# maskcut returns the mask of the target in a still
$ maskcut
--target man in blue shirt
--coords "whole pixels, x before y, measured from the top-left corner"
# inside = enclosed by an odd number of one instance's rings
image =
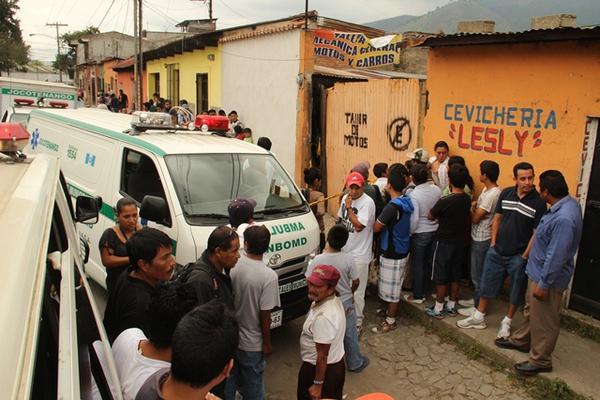
[[[579,204],[568,192],[568,187],[562,173],[553,169],[540,174],[540,196],[551,206],[543,216],[537,228],[526,268],[528,278],[527,303],[524,311],[525,323],[507,339],[497,339],[495,343],[498,347],[514,349],[529,353],[528,361],[515,364],[514,369],[522,375],[534,375],[540,372],[552,372],[552,354],[558,338],[560,326],[560,310],[563,291],[567,288],[574,271],[574,256],[577,251],[582,231],[582,213]]]

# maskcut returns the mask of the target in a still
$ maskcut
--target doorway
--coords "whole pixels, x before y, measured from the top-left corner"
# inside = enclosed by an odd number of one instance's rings
[[[573,309],[600,319],[600,248],[597,241],[597,235],[600,230],[600,153],[599,126],[600,119],[588,119],[584,147],[584,163],[581,178],[582,186],[586,188],[579,193],[584,213],[583,232],[578,253],[569,306]]]
[[[200,114],[204,111],[208,111],[208,73],[196,73],[196,114]]]

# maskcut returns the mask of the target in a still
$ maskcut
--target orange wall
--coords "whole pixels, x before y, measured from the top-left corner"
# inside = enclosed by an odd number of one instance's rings
[[[479,163],[486,159],[497,161],[501,167],[500,185],[512,185],[512,166],[519,161],[527,161],[533,164],[537,174],[548,169],[559,169],[565,176],[572,194],[576,194],[581,167],[587,116],[600,117],[600,42],[555,42],[529,44],[464,46],[432,48],[429,54],[428,85],[430,107],[426,114],[423,145],[431,153],[436,140],[445,140],[450,145],[450,154],[463,156],[476,182],[479,175]],[[500,114],[503,106],[505,110],[504,117],[494,115],[495,110]]]

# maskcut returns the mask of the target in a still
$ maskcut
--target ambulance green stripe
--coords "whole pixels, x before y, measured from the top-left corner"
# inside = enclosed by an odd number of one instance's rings
[[[37,109],[33,109],[30,114],[36,115],[56,121],[61,122],[79,129],[90,131],[100,135],[128,143],[128,144],[141,147],[151,152],[160,157],[164,157],[166,153],[164,150],[139,138],[120,132],[100,127],[89,123],[83,122],[63,116]]]

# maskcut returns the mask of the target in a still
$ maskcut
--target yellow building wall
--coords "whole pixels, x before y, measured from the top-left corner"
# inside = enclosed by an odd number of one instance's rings
[[[476,183],[479,175],[479,163],[486,159],[497,161],[501,168],[500,186],[512,185],[512,166],[524,160],[533,164],[537,175],[550,168],[563,171],[572,195],[578,194],[582,165],[590,143],[584,143],[587,117],[600,117],[600,42],[547,42],[530,44],[462,46],[432,48],[429,54],[428,80],[429,108],[426,115],[423,142],[425,148],[432,154],[434,143],[443,139],[450,145],[450,154],[463,156]]]
[[[218,47],[207,47],[201,50],[196,50],[173,56],[148,61],[146,66],[147,90],[148,96],[152,96],[153,90],[150,74],[155,73],[160,73],[160,97],[167,98],[167,65],[176,63],[179,64],[179,95],[180,99],[185,99],[190,103],[196,104],[196,73],[208,73],[208,81],[209,107],[221,107],[221,65],[220,46]],[[214,57],[214,60],[209,60],[209,56]]]

